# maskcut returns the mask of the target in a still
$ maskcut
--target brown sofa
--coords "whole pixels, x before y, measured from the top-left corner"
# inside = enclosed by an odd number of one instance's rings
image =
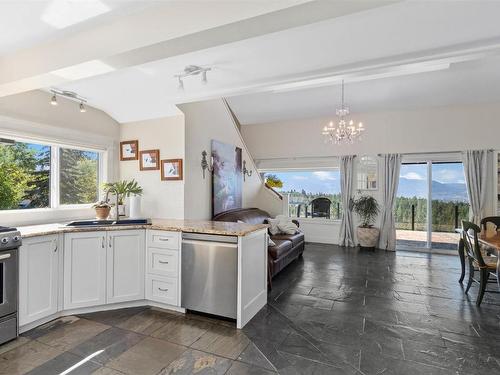
[[[276,246],[269,246],[268,250],[269,258],[269,274],[273,277],[294,260],[301,256],[305,247],[305,240],[303,232],[292,235],[281,234],[269,236],[275,242]],[[249,224],[258,224],[267,223],[267,218],[271,217],[268,213],[257,208],[244,208],[231,210],[217,214],[212,220],[219,221],[233,222],[242,221]],[[299,226],[298,222],[294,220],[294,223]]]

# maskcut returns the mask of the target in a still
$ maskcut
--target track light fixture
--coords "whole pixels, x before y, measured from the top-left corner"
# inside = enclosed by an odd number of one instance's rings
[[[61,90],[55,88],[51,88],[50,91],[53,94],[51,98],[50,104],[55,106],[58,105],[57,98],[58,95],[80,103],[79,106],[80,112],[84,113],[86,110],[85,103],[87,103],[87,99],[81,96],[76,93],[71,91]]]
[[[198,66],[196,65],[189,65],[184,68],[184,70],[180,73],[173,76],[178,79],[179,82],[178,87],[179,91],[184,89],[184,84],[183,79],[189,76],[201,75],[201,83],[203,84],[207,84],[207,72],[211,70],[211,68]]]

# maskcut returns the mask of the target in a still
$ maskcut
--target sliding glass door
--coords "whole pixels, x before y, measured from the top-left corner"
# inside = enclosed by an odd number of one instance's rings
[[[397,233],[397,243],[398,247],[411,248],[426,248],[428,243],[428,165],[425,163],[413,163],[403,164],[401,167],[398,190],[395,206],[396,223]]]
[[[397,245],[398,249],[432,250],[456,250],[458,235],[454,230],[460,226],[461,220],[467,218],[469,207],[462,163],[458,161],[443,161],[423,160],[418,162],[403,164],[401,168],[398,191],[395,210],[397,234]]]

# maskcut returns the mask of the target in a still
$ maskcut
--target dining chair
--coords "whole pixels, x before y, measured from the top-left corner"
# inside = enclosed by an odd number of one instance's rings
[[[481,304],[490,276],[494,277],[497,285],[499,281],[499,275],[498,258],[494,256],[484,256],[481,250],[478,238],[478,234],[481,232],[480,227],[473,223],[466,221],[462,221],[462,237],[465,253],[467,257],[469,266],[469,277],[465,292],[468,293],[473,281],[479,283],[479,290],[476,302],[477,307]],[[477,268],[480,274],[480,279],[478,280],[474,278],[474,273]],[[498,293],[498,291],[487,290],[490,292],[494,292]]]
[[[497,231],[500,230],[500,216],[489,216],[491,217],[486,217],[482,219],[480,223],[483,230],[486,230],[487,228],[487,223],[492,223],[497,227]]]

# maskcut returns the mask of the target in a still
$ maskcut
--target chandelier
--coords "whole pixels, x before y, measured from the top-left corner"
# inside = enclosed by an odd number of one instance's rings
[[[342,80],[342,99],[341,108],[336,110],[336,114],[338,117],[338,123],[336,126],[332,120],[328,125],[324,126],[322,133],[325,137],[325,141],[329,141],[336,144],[352,144],[355,140],[359,139],[364,130],[363,124],[360,121],[356,127],[353,120],[348,118],[350,112],[349,108],[344,101],[344,80]]]

